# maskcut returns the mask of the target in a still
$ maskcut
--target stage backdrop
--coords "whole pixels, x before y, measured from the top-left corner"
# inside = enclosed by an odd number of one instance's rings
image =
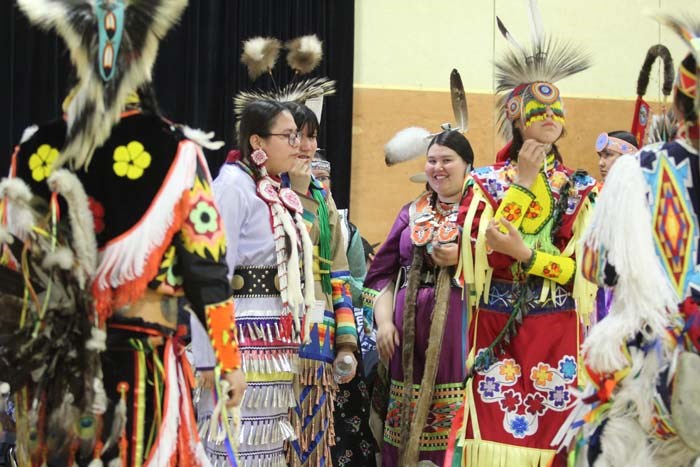
[[[212,172],[216,174],[228,151],[234,144],[233,96],[240,90],[254,87],[269,88],[271,84],[269,77],[264,77],[252,84],[239,60],[242,40],[260,35],[277,37],[283,41],[302,35],[316,33],[324,44],[324,59],[319,68],[312,76],[325,75],[337,81],[338,94],[326,100],[319,143],[325,149],[336,173],[349,175],[351,164],[351,140],[353,87],[354,0],[191,0],[180,24],[164,39],[154,71],[154,84],[162,111],[170,119],[215,132],[217,138],[227,142],[223,150],[207,153]],[[0,125],[0,170],[6,174],[12,149],[27,126],[61,116],[61,101],[69,88],[71,69],[67,53],[61,40],[30,26],[13,1],[3,0],[0,4],[0,104],[5,116]],[[347,206],[350,187],[350,176],[335,179],[334,194],[339,206]],[[291,74],[282,54],[274,75],[278,83],[287,83]]]

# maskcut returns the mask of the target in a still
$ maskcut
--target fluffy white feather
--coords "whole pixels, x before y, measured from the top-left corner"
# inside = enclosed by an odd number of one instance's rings
[[[426,154],[430,140],[431,134],[427,129],[419,127],[410,127],[397,132],[393,138],[385,145],[385,163],[389,166],[399,163],[408,161],[422,156]]]
[[[599,198],[591,221],[582,241],[590,248],[607,251],[607,259],[615,268],[619,276],[609,317],[594,326],[584,345],[588,364],[598,371],[614,371],[628,365],[621,351],[621,344],[637,332],[650,328],[651,336],[660,336],[664,334],[669,314],[675,311],[679,298],[671,286],[656,254],[653,237],[651,216],[646,198],[647,187],[637,160],[633,155],[624,155],[616,162],[607,179],[605,188]]]
[[[55,267],[65,270],[69,270],[73,267],[74,257],[73,252],[67,247],[59,247],[54,251],[46,254],[42,262],[43,268],[48,269]]]

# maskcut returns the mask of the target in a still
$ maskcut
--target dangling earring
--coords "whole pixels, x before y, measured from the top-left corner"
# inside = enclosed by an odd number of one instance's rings
[[[268,159],[268,157],[264,150],[260,148],[257,149],[253,151],[253,152],[250,156],[252,161],[259,167],[263,166]]]

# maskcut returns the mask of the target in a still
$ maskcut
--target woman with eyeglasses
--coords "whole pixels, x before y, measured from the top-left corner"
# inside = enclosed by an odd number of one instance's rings
[[[283,104],[272,100],[260,100],[248,104],[240,114],[238,136],[240,158],[224,165],[213,184],[216,200],[221,212],[230,246],[227,257],[236,308],[237,326],[236,330],[248,386],[241,407],[241,425],[239,459],[242,465],[275,466],[286,465],[284,443],[294,437],[294,430],[289,421],[289,410],[295,406],[293,376],[297,369],[300,344],[309,341],[310,327],[302,324],[301,317],[313,309],[315,298],[313,287],[304,288],[302,282],[313,284],[313,257],[312,244],[302,218],[303,207],[297,195],[289,188],[282,187],[280,175],[290,170],[297,159],[300,140],[297,126],[291,114]],[[207,449],[214,465],[225,465],[226,445],[214,445],[210,442]]]

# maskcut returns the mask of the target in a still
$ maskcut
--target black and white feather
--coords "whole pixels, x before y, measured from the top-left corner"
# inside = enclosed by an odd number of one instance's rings
[[[46,30],[54,30],[65,40],[79,79],[78,89],[67,110],[68,132],[65,145],[55,164],[59,167],[67,162],[73,167],[78,168],[88,165],[96,148],[100,147],[109,136],[114,125],[119,122],[123,108],[129,94],[136,91],[143,85],[151,81],[151,73],[160,41],[179,19],[187,4],[187,0],[131,0],[126,3],[124,14],[124,30],[112,79],[104,81],[99,72],[99,43],[97,23],[97,9],[95,0],[18,0],[18,6],[33,23]]]
[[[512,138],[511,126],[506,116],[505,105],[510,93],[521,84],[530,83],[541,81],[552,83],[585,70],[591,66],[590,56],[578,45],[566,40],[559,40],[545,34],[540,13],[535,0],[528,0],[528,10],[531,24],[532,42],[527,46],[522,45],[508,30],[504,23],[497,17],[498,29],[511,46],[509,50],[495,61],[496,77],[496,90],[499,95],[497,102],[497,125],[500,133],[507,141]]]
[[[247,105],[255,101],[269,99],[284,102],[292,102],[303,103],[310,99],[327,96],[335,94],[335,81],[324,77],[317,77],[289,84],[277,92],[260,90],[250,91],[243,91],[237,94],[234,98],[234,112],[238,119]]]

